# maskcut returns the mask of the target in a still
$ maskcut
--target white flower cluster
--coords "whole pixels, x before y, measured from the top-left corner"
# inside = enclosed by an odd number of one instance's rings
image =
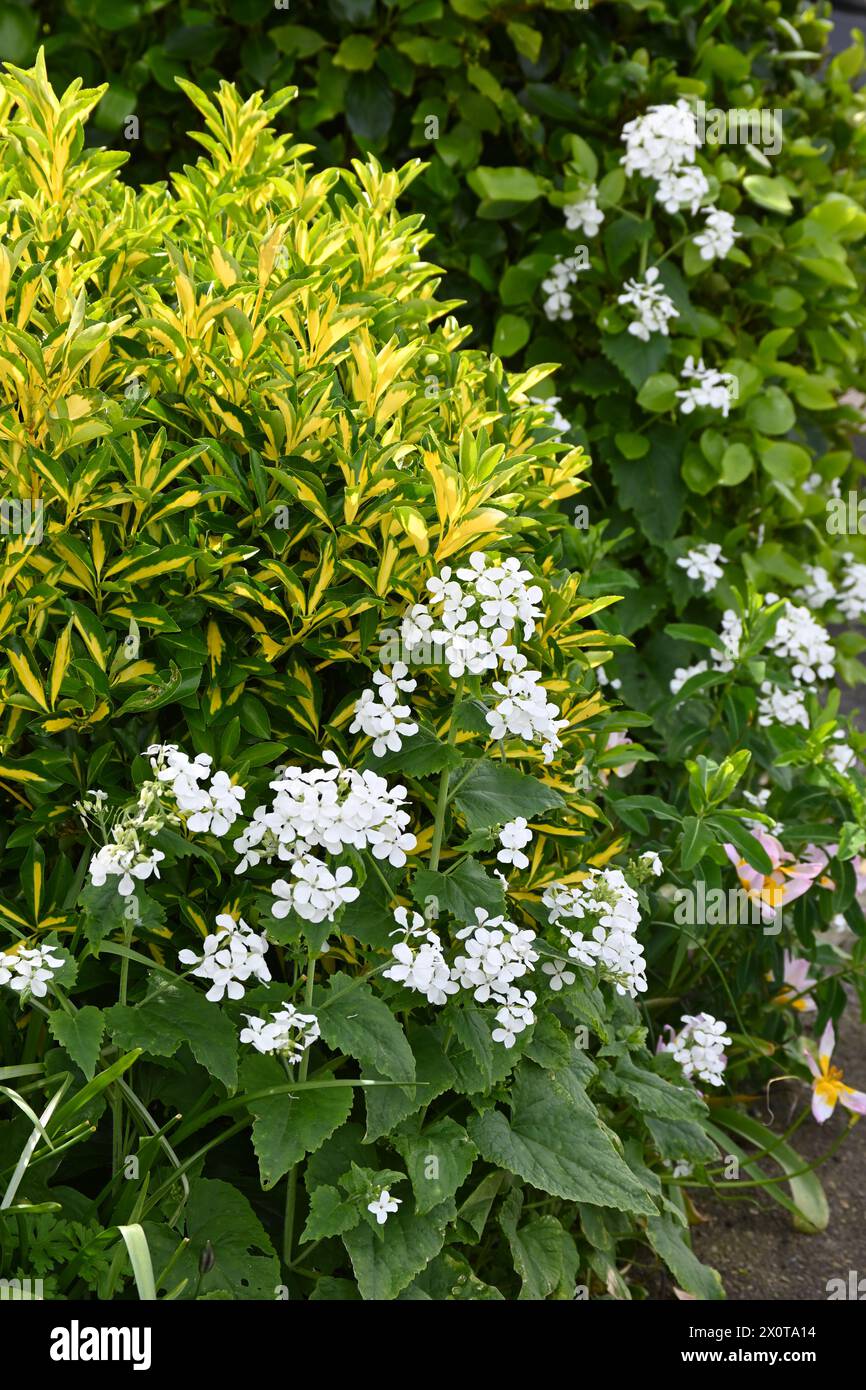
[[[567,229],[571,231],[579,231],[590,238],[596,236],[605,218],[597,203],[598,187],[592,183],[587,189],[583,197],[565,206],[563,210]]]
[[[687,1079],[697,1078],[710,1085],[719,1086],[723,1083],[723,1076],[727,1062],[724,1046],[732,1041],[727,1034],[727,1025],[704,1012],[695,1016],[686,1015],[681,1018],[682,1027],[678,1033],[668,1030],[672,1035],[665,1041],[660,1041],[658,1051],[671,1053],[682,1068]]]
[[[638,896],[619,868],[592,868],[577,887],[552,884],[542,896],[551,924],[557,925],[568,944],[568,957],[586,968],[600,967],[604,977],[612,981],[618,993],[636,996],[647,989],[646,968],[642,947],[636,935],[640,920]],[[579,929],[560,924],[573,919],[581,921],[584,925]]]
[[[687,208],[693,215],[697,213],[703,200],[709,192],[709,182],[698,165],[689,165],[676,172],[664,174],[659,177],[655,198],[666,211],[673,214]]]
[[[628,325],[628,332],[646,342],[654,331],[669,337],[668,321],[679,316],[679,312],[660,284],[658,267],[653,266],[646,271],[643,281],[633,279],[625,281],[624,292],[618,296],[618,304],[631,306],[636,311],[636,318]]]
[[[723,259],[729,254],[740,234],[734,230],[734,218],[730,213],[714,208],[708,208],[706,212],[706,230],[694,237],[694,241],[699,250],[701,259],[710,261],[716,258]]]
[[[727,418],[734,398],[735,377],[728,373],[723,373],[711,367],[706,367],[702,358],[695,364],[694,358],[690,355],[685,358],[680,380],[696,383],[674,393],[682,401],[681,409],[683,414],[689,414],[700,408],[708,408],[721,411],[723,418]]]
[[[475,1001],[483,1003],[491,999],[503,1003],[511,1002],[509,996],[514,981],[531,971],[539,956],[533,949],[536,937],[532,931],[521,929],[501,916],[491,917],[483,909],[475,908],[476,923],[457,931],[456,938],[463,942],[466,954],[455,956],[453,975],[461,987],[473,990]]]
[[[321,859],[306,853],[293,862],[290,871],[297,882],[289,882],[284,879],[275,880],[271,886],[275,899],[272,905],[272,914],[278,919],[286,917],[292,910],[301,918],[312,923],[331,922],[344,904],[355,901],[361,891],[352,884],[352,869],[348,866],[338,866],[333,871]]]
[[[542,283],[541,289],[545,296],[544,311],[549,321],[570,321],[573,317],[570,288],[579,279],[580,265],[576,257],[558,257],[554,262],[549,275]]]
[[[210,1002],[219,1002],[225,996],[236,1000],[243,997],[245,984],[252,978],[262,983],[268,983],[271,977],[265,958],[269,942],[264,934],[258,935],[241,919],[236,922],[230,914],[224,913],[216,918],[217,932],[209,935],[205,938],[201,957],[188,949],[180,950],[178,959],[183,964],[197,967],[190,973],[212,983],[205,996]]]
[[[670,213],[678,213],[688,208],[692,215],[697,214],[710,190],[707,178],[696,162],[700,142],[695,114],[681,97],[676,104],[652,106],[645,115],[636,118],[623,127],[622,138],[626,144],[626,153],[621,160],[628,175],[638,174],[656,181],[655,199]],[[705,209],[706,229],[694,238],[702,260],[724,259],[733,247],[738,237],[731,214],[711,206]]]
[[[846,567],[843,572],[840,592],[837,599],[838,605],[845,618],[852,622],[860,622],[866,614],[866,564],[855,561],[853,556],[849,553],[842,556]]]
[[[757,707],[757,723],[764,728],[775,723],[790,726],[797,724],[808,730],[809,720],[803,692],[799,689],[786,690],[769,680],[763,680],[761,684]]]
[[[523,851],[532,839],[532,832],[528,827],[527,820],[523,817],[518,817],[503,825],[499,833],[500,848],[497,854],[497,860],[501,863],[510,864],[517,869],[524,869],[529,867],[529,858]]]
[[[152,875],[159,877],[158,865],[165,857],[163,852],[146,846],[146,838],[156,836],[164,826],[184,824],[189,831],[225,835],[239,813],[245,789],[233,786],[227,773],[219,771],[211,776],[211,756],[202,753],[192,760],[175,745],[152,745],[147,749],[155,779],[141,785],[136,806],[124,812],[111,828],[109,842],[101,847],[91,860],[89,871],[92,884],[99,888],[111,877],[118,878],[118,893],[125,898],[133,894],[136,881],[143,882]],[[105,792],[93,791],[77,806],[84,820],[94,815],[103,827]],[[209,776],[211,780],[207,789],[198,785]]]
[[[623,127],[622,138],[626,144],[626,153],[621,159],[627,175],[638,174],[658,181],[665,176],[680,171],[684,166],[693,164],[700,144],[695,114],[681,97],[675,105],[653,105],[645,114],[635,118]]]
[[[152,745],[147,750],[155,777],[162,790],[169,792],[185,821],[187,829],[195,833],[211,833],[220,837],[226,834],[241,812],[241,803],[245,796],[245,789],[233,785],[227,773],[221,770],[211,774],[212,757],[201,753],[193,760],[175,745]],[[211,779],[208,787],[200,786],[210,775]]]
[[[521,738],[526,743],[541,742],[545,763],[551,762],[557,749],[562,747],[558,732],[569,724],[567,719],[557,719],[559,708],[548,700],[538,672],[526,669],[526,660],[521,656],[515,661],[523,664],[524,669],[512,672],[504,681],[493,681],[493,692],[502,697],[485,716],[493,739],[500,740],[510,735]]]
[[[360,732],[373,739],[373,754],[378,757],[390,752],[400,752],[404,739],[411,737],[418,732],[418,725],[411,719],[412,711],[408,705],[401,703],[400,694],[413,692],[417,683],[414,679],[408,679],[408,669],[404,663],[394,663],[390,676],[381,670],[373,675],[374,687],[364,690],[355,706],[354,719],[349,729],[350,734]]]
[[[404,934],[404,939],[391,947],[395,963],[382,975],[422,994],[432,1005],[444,1005],[447,1001],[447,997],[458,992],[459,984],[453,979],[451,970],[444,955],[441,941],[437,933],[428,928],[418,913],[413,913],[412,924],[408,922],[406,908],[397,908],[394,913],[399,928],[392,935]]]
[[[101,847],[91,860],[89,867],[91,882],[95,887],[102,887],[109,877],[119,877],[117,892],[124,897],[132,896],[136,881],[143,882],[152,875],[159,877],[158,865],[165,857],[164,852],[142,846],[137,829],[129,824],[119,823],[112,828],[112,842]]]
[[[723,578],[723,567],[727,562],[718,543],[712,542],[692,547],[684,556],[677,559],[676,564],[685,569],[689,579],[701,581],[704,593],[709,593],[713,591],[718,581]]]
[[[781,659],[790,662],[790,675],[797,684],[813,685],[816,680],[828,680],[833,678],[835,673],[835,652],[826,629],[815,620],[807,607],[794,605],[788,600],[778,620],[774,634],[766,644]],[[767,594],[766,602],[775,602],[775,596]]]
[[[817,610],[823,608],[837,597],[836,587],[825,568],[818,565],[803,564],[803,568],[807,574],[807,582],[802,588],[795,591],[795,597],[801,599],[811,609]]]
[[[301,881],[296,885],[284,885],[281,894],[296,906],[300,903],[323,905],[316,893],[332,894],[339,891],[339,902],[353,900],[346,895],[351,872],[340,868],[334,875],[310,852],[317,848],[338,856],[345,848],[368,849],[375,858],[402,868],[417,839],[407,828],[412,817],[404,807],[408,798],[404,785],[389,786],[385,779],[370,769],[362,773],[342,766],[333,752],[323,752],[324,768],[305,771],[295,765],[282,769],[279,777],[268,785],[275,794],[270,808],[257,808],[250,823],[232,845],[242,856],[237,872],[275,858],[295,865],[291,872]]]
[[[844,617],[852,623],[861,621],[866,613],[866,564],[856,561],[851,553],[845,553],[842,557],[843,566],[838,587],[823,566],[804,565],[808,578],[806,585],[795,592],[795,596],[803,600],[811,610],[820,610],[832,603],[836,605]]]
[[[30,948],[19,946],[16,951],[0,954],[0,985],[5,985],[25,997],[31,995],[39,999],[46,995],[48,986],[55,975],[64,965],[63,959],[52,954],[53,947],[43,946]]]
[[[721,647],[711,649],[710,662],[702,660],[689,667],[677,668],[671,678],[670,689],[673,694],[678,694],[688,680],[694,676],[712,670],[725,673],[732,670],[738,658],[742,639],[742,621],[734,610],[728,609],[723,614],[719,638]]]
[[[477,1002],[484,1003],[490,1000],[500,1006],[495,1016],[500,1026],[493,1030],[493,1038],[511,1048],[517,1035],[536,1020],[532,1010],[536,997],[530,990],[522,995],[513,982],[532,971],[539,954],[534,950],[535,935],[500,916],[492,917],[480,907],[475,910],[476,922],[456,932],[456,938],[463,943],[464,954],[457,954],[451,967],[447,962],[440,937],[427,926],[420,914],[413,912],[410,920],[407,909],[399,908],[393,913],[398,926],[393,934],[403,938],[392,947],[393,964],[383,973],[385,977],[419,992],[432,1004],[441,1005],[462,988],[472,991]]]
[[[240,1042],[250,1044],[259,1052],[265,1054],[280,1054],[291,1064],[299,1063],[305,1051],[320,1037],[319,1023],[315,1015],[301,1013],[289,1001],[279,1009],[271,1011],[270,1020],[244,1014],[249,1026],[240,1032]]]
[[[502,663],[506,669],[521,669],[517,649],[511,640],[517,628],[522,626],[524,640],[530,641],[542,612],[540,604],[543,594],[530,572],[524,569],[517,558],[511,556],[500,563],[492,562],[481,552],[472,552],[467,565],[454,572],[448,566],[426,582],[431,598],[429,604],[416,603],[403,618],[400,637],[406,651],[433,646],[442,648],[450,677],[456,679],[468,673],[475,675],[494,670]]]

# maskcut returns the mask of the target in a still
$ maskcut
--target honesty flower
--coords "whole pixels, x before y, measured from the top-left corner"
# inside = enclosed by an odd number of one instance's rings
[[[810,724],[809,717],[803,693],[800,689],[786,690],[767,679],[761,683],[757,709],[757,723],[763,727],[776,723],[788,726],[797,724],[808,730]]]
[[[381,1225],[386,1222],[389,1214],[396,1213],[402,1203],[402,1199],[393,1198],[388,1189],[382,1189],[378,1197],[366,1207],[376,1217],[377,1224]]]
[[[811,858],[799,863],[793,854],[785,850],[778,839],[758,827],[751,832],[772,862],[772,871],[767,876],[749,864],[732,844],[727,843],[723,846],[730,860],[736,868],[742,886],[751,900],[761,904],[761,915],[764,921],[773,921],[777,912],[807,892],[828,862],[826,855],[813,846]]]
[[[45,946],[29,948],[20,945],[17,950],[0,955],[0,985],[5,984],[23,996],[32,995],[37,998],[43,998],[53,977],[64,965],[63,959],[52,954],[53,947]]]
[[[563,987],[572,985],[576,978],[575,974],[567,968],[567,962],[560,960],[546,961],[541,965],[541,971],[550,977],[549,983],[552,991],[559,992]]]
[[[331,922],[344,904],[352,902],[358,898],[360,890],[352,885],[352,869],[348,866],[338,866],[334,872],[322,861],[311,855],[305,855],[294,862],[290,871],[299,882],[291,883],[281,879],[271,884],[276,900],[272,905],[273,916],[283,919],[292,909],[303,919],[314,923]]]
[[[209,935],[205,938],[201,957],[188,949],[181,950],[177,958],[183,964],[197,967],[190,973],[212,983],[204,998],[212,1002],[219,1002],[225,995],[234,1000],[244,998],[244,984],[252,977],[262,983],[267,983],[272,979],[265,958],[268,946],[266,934],[257,935],[241,918],[237,921],[227,912],[216,917],[217,932]]]
[[[660,175],[655,195],[656,200],[670,213],[674,214],[686,208],[693,214],[697,213],[701,203],[709,192],[709,184],[704,172],[695,165],[686,167],[676,172],[671,172]]]
[[[639,174],[658,180],[693,163],[700,144],[695,113],[681,97],[675,104],[652,105],[647,112],[624,125],[621,136],[626,145],[626,153],[620,160],[628,175]]]
[[[710,261],[715,258],[724,259],[733,247],[740,234],[734,230],[734,219],[731,214],[715,208],[706,209],[706,230],[694,237],[694,241],[700,252],[701,260]]]
[[[626,281],[624,291],[617,299],[618,304],[631,306],[636,312],[637,317],[628,327],[628,332],[647,343],[652,333],[657,332],[669,337],[668,321],[679,316],[679,312],[662,287],[656,283],[659,278],[658,268],[654,266],[647,269],[643,282],[634,279]]]
[[[394,663],[390,677],[384,670],[373,675],[374,687],[364,690],[355,705],[353,721],[349,729],[350,733],[362,732],[373,739],[373,754],[379,758],[389,752],[400,752],[404,739],[414,736],[418,731],[418,725],[411,718],[412,711],[408,705],[400,703],[400,692],[411,693],[418,683],[413,679],[406,679],[409,670],[404,663]]]
[[[802,1044],[806,1062],[814,1078],[812,1090],[812,1113],[818,1123],[823,1124],[833,1113],[837,1103],[855,1114],[866,1115],[866,1093],[856,1090],[842,1083],[842,1069],[830,1064],[835,1045],[835,1033],[831,1020],[825,1029],[818,1046],[818,1060],[816,1061],[804,1039]]]
[[[697,361],[690,354],[684,361],[681,376],[681,380],[693,380],[695,384],[675,392],[676,397],[682,401],[681,409],[683,414],[691,414],[695,409],[704,408],[719,410],[724,418],[727,418],[734,396],[735,377],[728,373],[723,373],[714,368],[705,366],[702,358]]]
[[[526,818],[518,817],[503,825],[499,834],[500,849],[497,854],[497,860],[502,863],[513,865],[516,869],[526,869],[529,865],[529,857],[521,851],[532,841],[532,832],[528,827]]]
[[[732,1041],[727,1034],[727,1024],[704,1012],[697,1015],[684,1015],[681,1019],[682,1026],[678,1034],[667,1024],[665,1031],[668,1035],[666,1039],[659,1038],[657,1051],[672,1053],[687,1079],[697,1078],[710,1085],[718,1086],[722,1084],[727,1061],[724,1046]]]
[[[709,593],[713,591],[717,583],[723,576],[723,566],[728,562],[723,554],[721,544],[710,542],[703,545],[694,546],[682,557],[676,558],[677,567],[685,568],[688,578],[701,581],[704,593]]]
[[[604,215],[597,205],[598,189],[595,184],[591,184],[582,198],[567,205],[563,208],[566,226],[568,230],[581,232],[591,238],[597,234],[604,219]]]
[[[495,1016],[500,1026],[492,1030],[492,1039],[510,1049],[514,1044],[518,1035],[527,1028],[533,1025],[537,1019],[532,1009],[537,999],[533,991],[527,991],[524,996],[515,987],[508,991],[507,1001],[497,1011]]]
[[[141,847],[138,835],[134,830],[118,826],[111,832],[117,836],[117,842],[102,846],[90,861],[89,872],[92,884],[97,887],[103,886],[109,877],[119,877],[117,891],[123,898],[133,894],[136,881],[144,881],[152,875],[159,878],[158,864],[165,858],[164,852],[156,849],[147,850]]]
[[[279,1009],[271,1011],[270,1021],[256,1016],[244,1015],[249,1026],[240,1032],[240,1042],[251,1044],[261,1054],[282,1054],[291,1065],[300,1061],[304,1053],[321,1036],[316,1015],[300,1013],[289,1001]]]

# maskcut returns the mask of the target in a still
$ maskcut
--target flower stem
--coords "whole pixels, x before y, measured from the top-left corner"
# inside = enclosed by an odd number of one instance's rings
[[[441,771],[437,799],[429,865],[431,871],[437,871],[441,851],[446,810],[449,798],[448,794],[451,766],[447,764]],[[450,723],[446,742],[449,747],[454,746],[457,730],[456,711],[462,696],[464,677],[459,677],[456,684]]]
[[[300,1165],[296,1164],[289,1173],[287,1181],[283,1239],[283,1262],[288,1267],[291,1263],[293,1243],[298,1178]],[[304,997],[304,1011],[309,1014],[312,1009],[315,974],[315,957],[312,951],[308,951]],[[299,1064],[298,1081],[305,1081],[308,1073],[310,1048],[306,1048]]]

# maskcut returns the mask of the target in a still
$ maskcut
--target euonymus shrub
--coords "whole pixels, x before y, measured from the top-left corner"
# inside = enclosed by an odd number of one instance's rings
[[[374,163],[315,175],[267,122],[283,101],[189,92],[204,117],[206,154],[171,185],[131,194],[116,180],[117,157],[84,147],[82,126],[100,91],[53,92],[41,63],[5,77],[0,92],[3,335],[0,414],[5,490],[17,501],[3,545],[3,794],[0,1177],[7,1220],[3,1275],[43,1278],[49,1296],[114,1295],[134,1278],[140,1294],[181,1297],[572,1297],[576,1286],[629,1295],[620,1267],[638,1247],[657,1249],[681,1285],[717,1297],[719,1280],[693,1258],[670,1163],[716,1157],[689,1058],[717,1085],[723,1032],[654,1058],[637,1002],[647,983],[637,931],[657,856],[641,860],[583,791],[576,769],[614,727],[589,673],[611,651],[607,636],[587,622],[609,596],[582,597],[578,578],[537,557],[563,519],[556,502],[581,486],[582,455],[563,446],[526,395],[545,372],[507,378],[498,362],[459,348],[462,332],[438,300],[418,221],[393,209],[413,169],[385,176]]]

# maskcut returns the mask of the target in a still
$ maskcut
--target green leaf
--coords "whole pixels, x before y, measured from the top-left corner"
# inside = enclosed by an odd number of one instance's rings
[[[51,1012],[48,1022],[51,1033],[89,1080],[94,1077],[105,1028],[105,1017],[101,1010],[92,1006],[84,1006],[71,1016],[56,1009]]]
[[[699,1261],[688,1244],[682,1227],[678,1225],[672,1215],[666,1213],[651,1217],[647,1223],[647,1236],[653,1249],[669,1268],[678,1286],[683,1290],[703,1300],[722,1300],[725,1296],[721,1280],[717,1271]]]
[[[755,203],[771,211],[787,215],[793,211],[793,205],[787,191],[785,181],[760,175],[748,175],[743,180],[743,186]]]
[[[515,1065],[520,1055],[515,1049],[507,1049],[493,1042],[491,1016],[487,1011],[471,1007],[455,1009],[449,1018],[455,1037],[447,1057],[456,1072],[455,1089],[466,1094],[489,1090],[505,1078]]]
[[[614,435],[614,441],[617,447],[626,459],[638,459],[644,457],[650,448],[649,442],[645,436],[634,432],[621,432]]]
[[[260,1098],[249,1102],[249,1109],[255,1118],[252,1131],[252,1143],[258,1159],[263,1190],[269,1190],[307,1154],[315,1151],[347,1120],[352,1108],[353,1088],[347,1087],[304,1091],[280,1096]],[[285,1072],[276,1059],[264,1056],[251,1056],[241,1065],[241,1089],[250,1093],[286,1083]]]
[[[683,821],[682,832],[682,838],[680,846],[682,868],[688,870],[698,864],[715,842],[713,834],[701,820],[694,816],[686,816]]]
[[[734,816],[726,813],[717,812],[708,818],[708,823],[721,832],[734,846],[753,868],[766,875],[773,873],[773,865],[767,853],[755,836],[748,831],[741,820]]]
[[[364,1088],[367,1122],[365,1141],[371,1142],[392,1132],[400,1122],[450,1089],[454,1084],[455,1072],[445,1052],[446,1034],[440,1025],[410,1026],[408,1036],[415,1060],[417,1085],[405,1087],[392,1086]],[[381,1080],[381,1074],[370,1068],[364,1068],[363,1079]]]
[[[454,797],[454,803],[464,818],[469,829],[476,830],[501,825],[520,816],[528,819],[551,810],[563,809],[566,803],[560,793],[533,777],[489,759],[479,759],[465,781],[463,771],[452,774],[452,784],[459,783],[459,788]]]
[[[486,166],[480,166],[467,176],[467,182],[479,198],[489,202],[524,204],[529,203],[541,196],[543,189],[538,179],[527,169],[516,167],[493,168]]]
[[[601,1123],[596,1110],[578,1083],[566,1071],[555,1076],[524,1060],[516,1072],[512,1092],[510,1121],[497,1109],[469,1119],[468,1132],[485,1159],[515,1174],[541,1191],[566,1199],[653,1216],[657,1208],[617,1151],[610,1131]]]
[[[302,1243],[343,1235],[357,1225],[361,1218],[361,1205],[356,1201],[347,1200],[337,1188],[323,1183],[314,1189],[311,1194],[308,1218],[301,1239]]]
[[[409,1082],[415,1079],[415,1059],[402,1028],[387,1004],[373,993],[370,987],[341,972],[336,972],[328,978],[327,988],[317,987],[314,998],[314,1011],[318,1018],[322,1037],[329,1048],[346,1053],[390,1080]]]
[[[186,1276],[190,1292],[198,1285],[200,1296],[224,1296],[236,1300],[273,1299],[280,1280],[280,1266],[269,1238],[247,1199],[229,1182],[200,1178],[191,1182],[190,1196],[185,1210],[189,1245],[173,1268],[177,1281]],[[199,1279],[200,1264],[208,1244],[213,1253],[213,1266]]]
[[[679,385],[678,379],[671,374],[662,372],[651,376],[644,382],[638,394],[637,401],[638,405],[652,412],[664,412],[674,409],[676,405],[676,397],[675,392]]]
[[[188,1045],[197,1061],[229,1089],[234,1089],[237,1081],[237,1032],[231,1020],[214,1004],[207,1001],[204,996],[186,984],[167,982],[161,977],[150,975],[150,994],[136,1006],[116,1005],[106,1011],[105,1020],[109,1035],[120,1048],[136,1047],[153,1056],[173,1056],[183,1044]]]
[[[445,1116],[419,1132],[402,1132],[393,1136],[391,1141],[404,1160],[415,1196],[416,1211],[420,1214],[430,1211],[448,1198],[454,1196],[471,1171],[477,1152],[465,1129],[450,1117]]]
[[[778,441],[767,445],[759,451],[761,465],[770,476],[786,484],[790,487],[795,488],[807,479],[812,469],[812,461],[811,456],[806,449],[786,441]]]
[[[441,740],[433,733],[422,725],[415,735],[405,741],[399,753],[388,753],[381,758],[369,753],[364,765],[387,777],[395,775],[402,777],[409,776],[419,778],[439,772],[447,766],[455,766],[462,761],[461,755],[454,747]]]
[[[368,71],[373,65],[376,55],[376,47],[374,42],[369,36],[362,34],[352,34],[344,38],[332,60],[335,65],[351,71]]]
[[[376,1231],[364,1220],[355,1229],[343,1235],[343,1242],[349,1255],[362,1298],[366,1300],[391,1301],[436,1257],[443,1246],[447,1224],[454,1214],[453,1202],[448,1201],[425,1215],[411,1211],[411,1204],[404,1199],[397,1213],[390,1215],[380,1231]]]
[[[603,1083],[609,1093],[622,1099],[631,1101],[638,1112],[655,1116],[672,1121],[696,1121],[707,1115],[707,1107],[692,1086],[676,1085],[651,1069],[653,1059],[648,1059],[649,1065],[639,1066],[629,1056],[618,1058],[614,1071],[605,1072]]]
[[[530,334],[530,326],[526,319],[513,314],[502,314],[497,320],[493,337],[492,350],[497,356],[508,357],[520,350],[528,342]]]
[[[776,386],[770,386],[748,402],[745,413],[747,424],[764,435],[780,435],[788,433],[794,426],[796,418],[794,407],[786,393]]]
[[[721,1144],[724,1153],[732,1149],[727,1131],[747,1140],[762,1150],[779,1165],[786,1174],[798,1174],[789,1179],[791,1202],[784,1200],[782,1204],[793,1208],[794,1222],[797,1229],[806,1233],[815,1233],[825,1230],[829,1223],[829,1206],[818,1175],[813,1171],[803,1171],[808,1165],[792,1146],[759,1122],[741,1112],[725,1108],[714,1112],[713,1117],[718,1126],[708,1126],[709,1133]],[[753,1176],[763,1176],[759,1164],[753,1160],[744,1163],[747,1172]],[[767,1184],[763,1190],[777,1201],[784,1197],[775,1184]],[[741,1152],[735,1149],[735,1153],[743,1157]]]
[[[450,913],[463,923],[475,922],[475,908],[481,907],[493,916],[504,914],[506,907],[502,882],[490,876],[478,861],[469,856],[448,873],[425,870],[418,870],[412,883],[412,894],[419,906],[423,907],[435,898],[437,914]]]
[[[735,443],[726,447],[721,459],[721,472],[719,481],[725,486],[734,486],[741,482],[750,475],[754,467],[754,458],[751,451],[745,444]]]
[[[506,1233],[514,1262],[515,1269],[521,1280],[520,1300],[544,1300],[558,1291],[563,1299],[573,1296],[579,1262],[576,1245],[572,1237],[553,1215],[545,1214],[531,1220],[518,1229],[507,1229]]]

